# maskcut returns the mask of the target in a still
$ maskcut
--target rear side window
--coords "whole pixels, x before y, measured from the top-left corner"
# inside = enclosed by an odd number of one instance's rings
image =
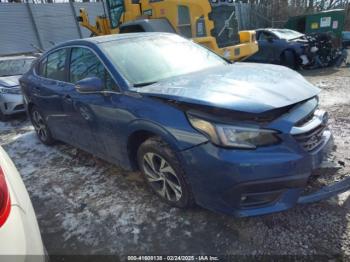
[[[46,63],[46,70],[42,70],[45,68],[41,68],[42,72],[45,72],[45,77],[52,79],[61,81],[65,81],[65,65],[66,61],[67,51],[66,49],[61,49],[59,50],[54,52],[48,55]],[[45,66],[44,63],[43,66]]]
[[[46,77],[46,70],[47,58],[46,58],[41,61],[40,62],[37,66],[36,70],[37,74],[41,76]]]
[[[89,77],[97,77],[101,79],[104,84],[105,89],[111,90],[115,89],[115,85],[113,80],[108,72],[102,63],[98,58],[93,52],[86,48],[82,48],[76,47],[78,48],[72,48],[71,54],[70,65],[70,82],[74,84],[80,80]]]

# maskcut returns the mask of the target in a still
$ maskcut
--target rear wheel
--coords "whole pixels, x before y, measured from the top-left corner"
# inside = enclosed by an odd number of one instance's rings
[[[186,180],[184,171],[182,169],[175,152],[165,143],[160,138],[150,138],[143,143],[138,150],[137,158],[139,167],[146,181],[154,192],[165,202],[172,206],[183,208],[187,208],[193,206],[194,202],[193,194],[189,185]]]
[[[287,51],[289,50],[285,51],[284,51],[281,58],[282,62],[282,66],[283,65],[292,69],[297,69],[297,61],[295,55],[292,51]]]
[[[53,138],[51,133],[44,119],[44,118],[36,107],[35,106],[30,110],[31,121],[34,127],[38,137],[41,142],[47,145],[52,145],[55,141]]]

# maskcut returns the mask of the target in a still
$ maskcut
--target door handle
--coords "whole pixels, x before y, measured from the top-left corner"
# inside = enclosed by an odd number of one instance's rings
[[[68,94],[64,95],[64,98],[63,98],[65,102],[70,103],[72,103],[72,97]]]

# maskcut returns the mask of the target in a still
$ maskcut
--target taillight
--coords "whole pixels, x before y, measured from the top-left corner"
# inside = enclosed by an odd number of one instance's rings
[[[5,176],[0,166],[0,228],[5,223],[9,215],[11,207],[9,191],[6,183]]]

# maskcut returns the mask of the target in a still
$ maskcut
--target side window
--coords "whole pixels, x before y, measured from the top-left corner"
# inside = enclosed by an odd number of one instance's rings
[[[65,69],[67,50],[65,49],[61,49],[59,50],[54,52],[48,55],[46,63],[46,71],[45,75],[47,78],[62,81],[66,81],[65,76]]]
[[[265,32],[260,32],[259,37],[258,39],[261,40],[267,40],[268,36],[269,35]]]
[[[191,22],[190,11],[188,7],[183,5],[179,5],[178,8],[178,26],[179,34],[187,38],[192,38],[192,33]]]
[[[41,61],[39,62],[36,68],[36,70],[37,74],[43,77],[46,77],[46,70],[47,58],[45,58]]]
[[[72,48],[71,54],[69,79],[71,83],[75,84],[78,81],[88,77],[97,77],[101,79],[104,84],[104,88],[110,90],[115,90],[116,86],[112,78],[101,62],[96,56],[93,52],[86,48],[80,48]]]
[[[274,39],[274,40],[278,39],[275,35],[269,32],[261,32],[260,37],[259,35],[259,40],[265,40]]]

